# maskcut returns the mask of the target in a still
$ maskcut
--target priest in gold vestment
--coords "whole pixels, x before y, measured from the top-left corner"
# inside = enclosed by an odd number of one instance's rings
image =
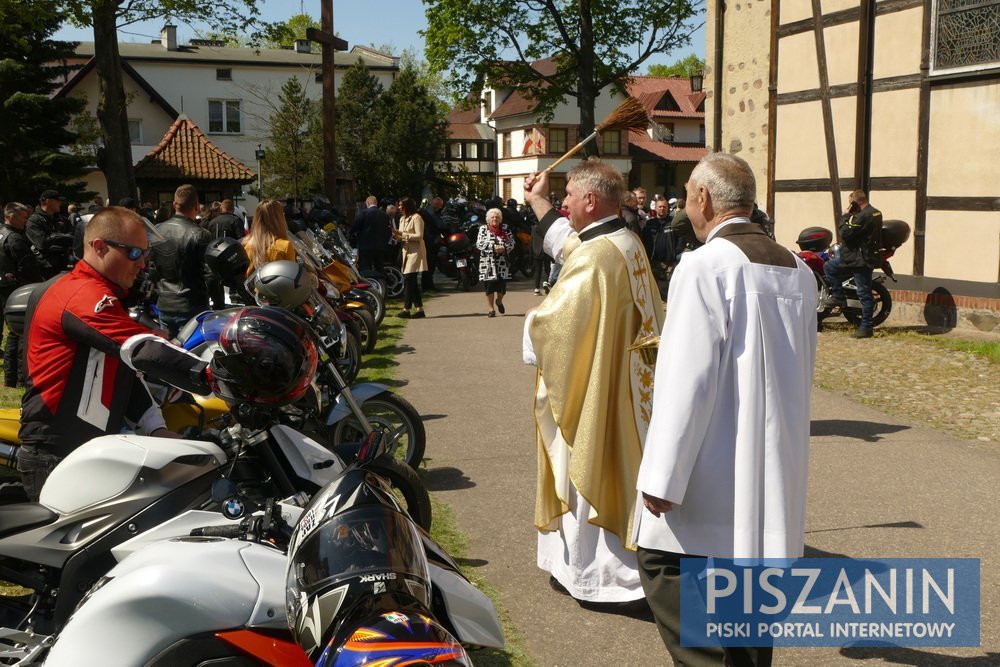
[[[544,302],[526,318],[525,355],[538,366],[535,407],[538,471],[535,522],[538,531],[538,565],[579,601],[602,603],[629,602],[643,597],[634,551],[628,545],[637,498],[635,485],[651,408],[653,368],[630,346],[647,337],[659,335],[664,312],[641,241],[618,218],[624,185],[620,174],[608,165],[592,158],[569,171],[564,202],[570,219],[562,218],[544,196],[548,191],[547,174],[533,175],[525,181],[526,199],[540,220],[536,232],[544,235],[547,253],[565,262],[558,281]]]

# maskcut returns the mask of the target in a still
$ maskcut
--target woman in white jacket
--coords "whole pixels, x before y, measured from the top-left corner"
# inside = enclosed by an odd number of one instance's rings
[[[513,235],[502,225],[502,211],[498,208],[491,208],[486,215],[487,224],[480,227],[476,245],[480,252],[479,269],[479,277],[485,287],[485,293],[489,308],[488,317],[495,317],[494,302],[496,308],[501,314],[505,313],[503,298],[506,292],[506,281],[511,278],[508,260],[508,254],[514,245]]]

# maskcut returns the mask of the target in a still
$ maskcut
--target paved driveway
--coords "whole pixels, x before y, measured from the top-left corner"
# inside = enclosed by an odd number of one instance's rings
[[[525,638],[528,652],[541,666],[670,665],[670,660],[651,620],[585,610],[548,587],[548,575],[536,568],[533,517],[536,454],[531,413],[535,370],[520,363],[523,312],[539,302],[526,281],[514,282],[507,298],[507,316],[487,318],[485,297],[480,293],[458,294],[439,274],[443,294],[426,302],[428,319],[411,321],[401,342],[399,377],[408,383],[399,389],[425,417],[428,439],[426,467],[431,492],[455,509],[461,526],[470,536],[469,563],[502,593],[503,606]],[[974,557],[982,559],[982,649],[787,649],[776,654],[775,665],[1000,665],[1000,560],[996,552],[1000,521],[1000,451],[949,437],[869,409],[824,391],[814,392],[812,449],[807,530],[808,556],[843,555],[858,557]]]

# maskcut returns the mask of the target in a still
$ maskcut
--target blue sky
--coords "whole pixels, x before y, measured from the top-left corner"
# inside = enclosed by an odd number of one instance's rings
[[[423,43],[418,31],[426,27],[423,3],[418,0],[334,0],[334,31],[349,44],[376,45],[388,44],[396,48],[396,55],[411,46],[415,49],[419,57],[423,58]],[[262,19],[269,21],[280,21],[300,12],[309,14],[319,20],[321,4],[316,0],[260,0]],[[127,25],[119,34],[119,42],[147,42],[158,37],[163,21]],[[692,48],[672,53],[666,57],[656,56],[648,62],[669,64],[693,52],[704,58],[705,45],[704,28],[696,34]],[[78,41],[94,41],[91,28],[81,29],[66,26],[55,35],[59,39]],[[194,29],[178,23],[178,40],[184,42],[195,36]]]

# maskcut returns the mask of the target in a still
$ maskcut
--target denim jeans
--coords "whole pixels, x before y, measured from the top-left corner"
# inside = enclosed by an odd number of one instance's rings
[[[161,312],[159,318],[162,323],[168,330],[168,334],[171,339],[175,338],[183,326],[193,317],[199,313],[191,314],[181,314],[165,313]]]
[[[831,293],[834,297],[844,299],[842,285],[843,279],[848,276],[853,276],[861,306],[861,316],[860,327],[869,329],[873,328],[874,299],[872,294],[873,276],[873,269],[864,267],[841,267],[839,258],[831,258],[824,264],[824,271],[827,282],[831,289]]]
[[[30,502],[38,502],[41,491],[48,477],[56,466],[62,459],[56,456],[40,450],[30,445],[22,445],[18,452],[17,461],[17,468],[20,473],[25,492]]]

